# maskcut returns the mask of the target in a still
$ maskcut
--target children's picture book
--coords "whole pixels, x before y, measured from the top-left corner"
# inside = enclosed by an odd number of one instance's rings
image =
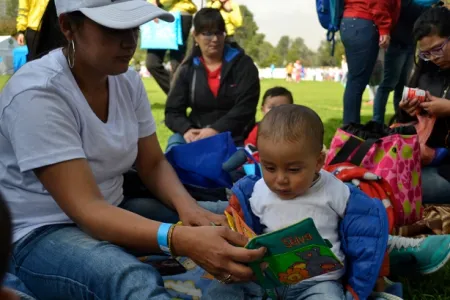
[[[245,223],[235,210],[231,208],[232,214],[226,212],[228,223],[231,229],[246,236],[251,239],[245,247],[249,249],[256,249],[264,246],[267,250],[267,253],[263,259],[249,264],[254,272],[260,285],[266,289],[273,289],[279,287],[296,284],[304,280],[342,269],[344,265],[335,255],[331,249],[332,245],[329,241],[322,238],[317,229],[312,218],[308,218],[285,228],[269,233],[257,236]]]

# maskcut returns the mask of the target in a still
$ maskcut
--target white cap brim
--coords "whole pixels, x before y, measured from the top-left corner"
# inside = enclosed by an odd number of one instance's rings
[[[174,22],[174,16],[171,14],[145,1],[126,1],[124,2],[119,2],[104,6],[89,8],[80,8],[79,11],[83,13],[86,17],[99,24],[108,28],[117,29],[130,29],[135,28],[152,20],[158,18],[164,21],[170,22]]]

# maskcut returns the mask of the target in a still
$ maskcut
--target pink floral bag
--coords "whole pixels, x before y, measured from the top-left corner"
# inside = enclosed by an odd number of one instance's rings
[[[331,143],[330,149],[327,156],[326,166],[344,162],[349,162],[355,165],[363,167],[383,178],[391,185],[394,198],[393,202],[396,227],[411,224],[421,219],[423,210],[422,203],[421,176],[421,168],[420,147],[417,135],[411,135],[393,134],[378,138],[369,138],[365,140],[342,129],[338,129]]]

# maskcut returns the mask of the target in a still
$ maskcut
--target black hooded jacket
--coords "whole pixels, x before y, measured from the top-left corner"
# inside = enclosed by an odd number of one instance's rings
[[[224,57],[222,66],[219,91],[216,99],[209,88],[206,70],[199,57],[195,57],[190,61],[180,66],[173,85],[169,93],[165,110],[165,125],[175,133],[183,134],[191,128],[212,128],[219,132],[230,131],[236,144],[241,145],[255,124],[255,116],[260,94],[260,85],[258,71],[252,59],[241,49],[226,45],[224,51]],[[188,108],[192,109],[188,116],[187,112]]]

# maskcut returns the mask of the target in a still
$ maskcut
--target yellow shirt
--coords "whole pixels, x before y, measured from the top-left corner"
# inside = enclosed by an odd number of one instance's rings
[[[222,9],[220,11],[223,18],[225,22],[226,28],[226,32],[228,36],[234,35],[237,28],[241,27],[243,22],[243,18],[238,4],[233,1],[231,2],[232,10],[228,12]],[[220,9],[222,4],[217,0],[213,0],[215,1],[208,1],[207,6],[208,7],[219,9],[219,7]]]
[[[19,0],[18,11],[17,24],[16,28],[18,32],[24,31],[28,28],[34,30],[38,30],[43,15],[47,6],[49,0]]]
[[[196,13],[197,11],[197,6],[190,0],[159,0],[160,4],[161,4],[163,9],[170,12],[178,11],[182,13],[187,13],[192,15]]]

